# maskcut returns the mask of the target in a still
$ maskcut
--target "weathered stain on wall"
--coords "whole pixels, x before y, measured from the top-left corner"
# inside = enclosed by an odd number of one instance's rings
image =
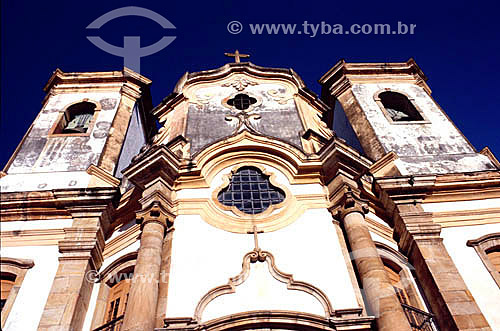
[[[495,167],[488,158],[477,153],[440,109],[433,100],[421,87],[411,84],[402,84],[381,83],[377,84],[354,84],[352,88],[353,94],[366,116],[385,152],[394,151],[401,159],[405,169],[400,169],[403,174],[446,173],[477,171],[495,169]],[[427,119],[427,123],[392,123],[387,119],[382,110],[374,99],[374,95],[385,88],[397,92],[401,92],[409,96]]]
[[[50,97],[47,103],[35,120],[31,129],[11,165],[7,170],[8,174],[59,171],[84,171],[92,164],[97,164],[118,106],[120,95],[117,91],[107,93],[76,93],[58,94]],[[95,124],[88,136],[48,136],[49,131],[67,106],[84,99],[100,102],[102,110],[98,112]]]
[[[194,154],[200,151],[205,147],[223,138],[237,133],[239,121],[226,119],[227,114],[237,117],[239,111],[223,105],[223,100],[237,94],[233,88],[220,86],[200,89],[197,93],[201,102],[189,104],[186,135],[191,143],[191,153]],[[261,118],[249,118],[249,124],[256,133],[281,139],[297,147],[302,149],[300,137],[304,130],[295,104],[292,98],[288,99],[277,97],[285,95],[287,91],[280,84],[261,84],[248,87],[240,93],[246,93],[259,100],[255,107],[248,110],[248,114],[256,114]]]

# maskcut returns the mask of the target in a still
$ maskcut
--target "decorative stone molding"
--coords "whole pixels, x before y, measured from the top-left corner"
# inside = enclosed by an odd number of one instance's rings
[[[166,231],[173,223],[169,219],[168,215],[172,214],[163,207],[161,203],[156,201],[147,207],[135,213],[137,218],[136,221],[141,227],[141,232],[148,223],[157,223],[163,226]]]
[[[120,179],[117,178],[113,176],[108,172],[101,168],[92,164],[87,168],[86,172],[90,175],[110,186],[113,187],[118,187],[121,183]],[[90,187],[100,185],[96,182],[92,183],[92,181],[89,185]]]
[[[357,194],[350,186],[344,186],[341,191],[340,189],[337,194],[344,193],[341,197],[330,210],[334,218],[340,221],[344,219],[346,215],[355,212],[357,212],[363,215],[367,214],[369,211],[368,204],[368,200],[362,199],[359,196],[359,191]]]
[[[379,82],[381,76],[390,81],[405,83],[413,83],[421,87],[430,95],[431,91],[426,82],[427,78],[412,58],[405,63],[346,63],[345,60],[341,60],[336,64],[326,73],[319,80],[320,84],[329,86],[330,92],[337,97],[347,90],[351,84],[361,81],[364,82],[374,81],[372,82]]]
[[[201,322],[204,309],[209,303],[217,297],[227,294],[231,294],[236,292],[236,286],[241,285],[248,277],[250,273],[250,263],[263,262],[267,262],[270,274],[278,281],[286,284],[288,290],[299,290],[311,295],[317,299],[321,304],[324,310],[325,316],[327,318],[335,316],[335,312],[327,296],[318,288],[308,283],[294,280],[292,274],[287,274],[279,270],[276,266],[274,257],[270,252],[264,251],[257,248],[246,254],[243,258],[242,271],[237,276],[230,278],[228,284],[216,287],[211,290],[203,296],[197,305],[194,315],[194,321]]]
[[[490,147],[484,147],[479,153],[488,157],[495,166],[499,169],[500,169],[500,162],[489,148]]]
[[[229,330],[236,326],[238,330],[255,330],[259,329],[274,330],[282,330],[286,329],[293,330],[334,331],[367,331],[372,330],[373,317],[325,318],[320,316],[306,313],[293,311],[270,310],[257,310],[259,311],[244,312],[218,318],[201,324],[191,318],[169,318],[165,319],[165,328],[156,329],[156,331],[193,331],[197,330],[216,331]]]
[[[476,239],[467,241],[467,246],[474,248],[478,255],[498,286],[500,287],[500,274],[491,261],[487,255],[490,250],[495,249],[500,249],[500,233],[491,233]]]
[[[221,86],[226,87],[232,87],[238,91],[240,92],[244,90],[248,86],[253,86],[258,85],[258,82],[253,81],[248,79],[244,77],[240,77],[231,81],[221,85]]]
[[[91,213],[95,216],[99,216],[102,209],[110,208],[111,212],[113,208],[109,203],[114,201],[118,193],[118,188],[108,188],[62,189],[43,191],[17,192],[1,193],[0,204],[0,217],[2,221],[36,220],[45,219],[73,218],[72,209],[81,207],[82,213],[79,214]],[[106,215],[103,219],[102,227],[105,231],[109,225],[109,217],[110,213],[106,211]]]
[[[10,291],[9,295],[2,310],[1,317],[1,327],[3,330],[5,323],[12,308],[23,281],[27,271],[34,266],[34,262],[32,260],[26,259],[11,258],[3,256],[0,259],[0,269],[1,273],[15,277],[14,284]]]
[[[232,168],[230,173],[223,175],[222,179],[223,183],[212,192],[212,202],[220,209],[233,212],[238,218],[249,222],[249,228],[254,225],[255,219],[266,218],[270,216],[270,214],[283,208],[291,207],[293,196],[288,188],[276,182],[276,174],[269,172],[261,165],[251,162],[243,164],[240,164]],[[285,194],[285,198],[280,204],[271,204],[264,212],[257,214],[246,214],[234,206],[228,206],[224,205],[218,201],[218,194],[230,184],[231,177],[242,167],[254,167],[260,170],[264,176],[267,176],[269,181],[272,186],[281,189]]]

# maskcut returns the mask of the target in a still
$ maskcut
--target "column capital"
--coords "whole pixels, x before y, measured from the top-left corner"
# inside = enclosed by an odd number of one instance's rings
[[[337,197],[335,205],[331,206],[329,210],[333,217],[339,221],[342,221],[346,215],[355,212],[357,212],[363,215],[363,216],[369,212],[367,200],[360,198],[359,193],[354,191],[351,187],[346,186],[337,193]],[[339,193],[341,194],[339,197]]]
[[[141,224],[141,232],[147,224],[150,223],[157,223],[163,226],[165,231],[172,226],[174,217],[159,201],[153,201],[150,205],[136,212],[136,220],[137,224]]]

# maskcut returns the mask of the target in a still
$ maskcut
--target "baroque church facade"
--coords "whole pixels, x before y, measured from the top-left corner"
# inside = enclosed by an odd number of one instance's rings
[[[171,94],[153,107],[150,92],[151,81],[125,67],[122,71],[66,73],[57,69],[46,85],[42,108],[1,174],[1,330],[91,330],[95,331],[168,330],[363,330],[396,331],[500,330],[500,164],[487,147],[478,153],[434,100],[424,74],[412,59],[403,63],[338,63],[320,78],[321,96],[311,92],[293,70],[262,67],[240,60],[237,52],[235,61],[217,69],[184,74]]]

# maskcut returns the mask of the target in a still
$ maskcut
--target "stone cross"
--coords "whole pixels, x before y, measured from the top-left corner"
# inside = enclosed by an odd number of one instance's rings
[[[230,57],[234,57],[235,59],[235,63],[240,63],[240,58],[248,58],[251,56],[248,54],[240,54],[238,50],[237,50],[233,53],[224,53],[224,55]]]

